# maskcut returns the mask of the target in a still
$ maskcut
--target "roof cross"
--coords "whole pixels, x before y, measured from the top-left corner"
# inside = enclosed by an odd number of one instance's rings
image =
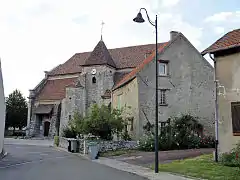
[[[101,42],[102,40],[103,28],[103,27],[105,23],[102,21],[101,26]]]

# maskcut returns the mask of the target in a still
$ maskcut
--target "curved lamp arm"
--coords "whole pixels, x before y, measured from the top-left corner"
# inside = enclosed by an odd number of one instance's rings
[[[151,22],[151,18],[150,20],[147,10],[145,8],[141,8],[140,11],[141,13],[141,10],[145,10],[148,20],[151,25],[156,26],[152,20]]]

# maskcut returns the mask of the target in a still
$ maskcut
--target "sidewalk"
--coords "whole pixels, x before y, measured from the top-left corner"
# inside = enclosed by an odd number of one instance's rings
[[[54,142],[52,141],[54,140],[46,140],[48,139],[44,140],[28,139],[19,139],[9,138],[5,138],[4,140],[4,144],[6,145],[10,144],[21,145],[28,145],[41,146],[52,147]]]
[[[158,174],[154,173],[154,171],[148,168],[136,165],[130,164],[125,162],[119,161],[115,159],[112,159],[101,157],[100,158],[95,160],[91,160],[85,155],[77,153],[78,154],[73,154],[96,163],[98,163],[103,165],[108,166],[112,168],[131,173],[144,177],[150,180],[194,180],[192,179],[181,176],[179,176],[164,172],[159,172]],[[59,147],[57,147],[55,148],[61,151],[64,151],[69,153],[67,150]]]

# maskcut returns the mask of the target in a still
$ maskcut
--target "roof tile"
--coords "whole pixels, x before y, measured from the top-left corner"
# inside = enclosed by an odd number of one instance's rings
[[[60,100],[64,98],[65,98],[66,91],[66,87],[74,86],[76,81],[77,81],[77,78],[64,78],[66,79],[62,79],[48,80],[43,88],[37,97],[38,100]]]
[[[206,53],[211,53],[222,50],[230,48],[239,47],[240,45],[240,29],[237,29],[229,32],[219,39],[209,47],[202,52],[203,55],[208,54]]]
[[[142,45],[126,47],[111,49],[108,50],[115,64],[117,69],[132,68],[134,68],[142,62],[145,58],[145,54],[150,52],[151,53],[155,47],[155,44],[145,44],[147,45]],[[50,76],[68,74],[78,73],[82,71],[82,67],[85,63],[86,59],[90,56],[91,52],[84,52],[82,53],[77,53],[70,58],[69,60],[62,64],[56,67],[47,74],[50,75]],[[161,43],[158,44],[161,45]]]
[[[126,83],[136,76],[137,73],[145,67],[145,65],[146,65],[150,62],[152,61],[155,56],[156,53],[154,51],[152,54],[142,61],[142,63],[141,63],[128,74],[121,79],[114,88],[115,89]],[[167,41],[166,43],[162,43],[159,47],[158,49],[158,53],[160,53],[168,43]]]

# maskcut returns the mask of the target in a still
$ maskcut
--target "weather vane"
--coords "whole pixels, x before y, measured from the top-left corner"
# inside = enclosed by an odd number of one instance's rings
[[[101,26],[101,39],[102,41],[103,28],[103,27],[105,23],[102,21]]]

